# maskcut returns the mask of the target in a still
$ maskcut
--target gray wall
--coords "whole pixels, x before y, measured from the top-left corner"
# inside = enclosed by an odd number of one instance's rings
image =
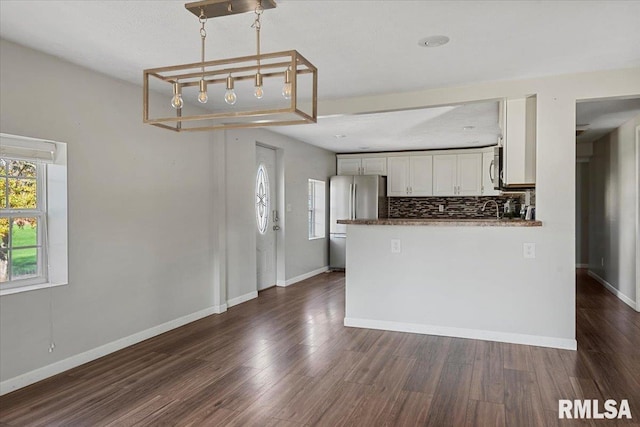
[[[576,265],[582,267],[587,267],[589,260],[589,171],[590,165],[588,161],[579,161],[576,165]]]
[[[328,262],[327,239],[308,240],[307,208],[308,178],[328,181],[328,177],[335,174],[335,154],[330,152],[263,129],[249,130],[234,130],[226,132],[227,186],[227,234],[228,250],[227,267],[229,300],[256,290],[255,223],[254,196],[255,174],[255,149],[256,143],[275,148],[277,153],[279,213],[283,227],[278,236],[278,282],[283,282],[327,266]]]
[[[69,264],[69,285],[52,289],[55,351],[49,354],[49,290],[40,290],[0,297],[0,379],[5,380],[163,323],[210,307],[214,301],[209,256],[210,212],[212,183],[209,177],[209,136],[205,134],[179,134],[142,124],[140,87],[110,78],[3,40],[0,44],[0,120],[1,132],[68,142]],[[152,102],[167,102],[157,98]]]
[[[637,255],[635,219],[637,204],[637,193],[635,131],[636,126],[640,125],[640,115],[593,144],[593,153],[589,168],[589,270],[601,277],[632,301],[636,301],[636,281],[635,272]]]

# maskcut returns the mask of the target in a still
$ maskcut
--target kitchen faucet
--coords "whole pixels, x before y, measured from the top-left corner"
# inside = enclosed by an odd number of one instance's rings
[[[484,212],[486,208],[487,204],[488,204],[491,202],[493,202],[496,206],[496,219],[500,219],[499,205],[498,204],[495,200],[491,199],[485,202],[482,208],[483,213]]]

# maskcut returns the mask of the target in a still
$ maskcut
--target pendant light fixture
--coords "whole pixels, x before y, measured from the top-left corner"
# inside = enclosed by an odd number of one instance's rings
[[[200,62],[143,70],[143,119],[145,123],[176,131],[193,131],[313,123],[317,121],[317,69],[295,50],[263,54],[261,50],[262,16],[265,10],[275,8],[275,0],[206,0],[185,5],[186,9],[197,16],[200,24],[201,54]],[[205,45],[207,34],[205,27],[208,19],[247,12],[254,12],[252,27],[255,31],[256,43],[256,54],[231,58],[205,61]],[[171,105],[175,114],[169,114],[165,111],[153,112],[149,101],[150,91],[162,93],[163,84],[172,84]],[[253,97],[247,91],[253,86]],[[161,110],[154,103],[153,108]]]

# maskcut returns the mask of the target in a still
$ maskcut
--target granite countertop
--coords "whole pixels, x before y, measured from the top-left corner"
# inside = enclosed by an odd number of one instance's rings
[[[368,220],[364,219],[350,220],[338,220],[338,224],[365,225],[387,225],[410,226],[463,226],[516,227],[537,227],[542,226],[542,221],[529,221],[518,219],[502,219],[498,220],[493,218],[489,219],[476,218],[464,219],[460,219],[420,218],[389,218],[387,219],[372,219]]]

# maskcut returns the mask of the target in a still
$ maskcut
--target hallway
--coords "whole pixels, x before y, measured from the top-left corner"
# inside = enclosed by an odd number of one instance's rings
[[[586,425],[579,421],[558,420],[558,399],[628,399],[635,422],[640,419],[640,316],[579,270],[577,301],[578,352],[484,341],[349,328],[344,328],[344,274],[326,273],[287,288],[271,288],[261,292],[258,298],[232,308],[224,314],[205,318],[0,398],[0,426],[72,425],[113,426],[135,425],[254,426],[342,425],[363,426],[385,425],[474,426],[501,426]],[[633,425],[627,421],[594,420],[593,425]]]

